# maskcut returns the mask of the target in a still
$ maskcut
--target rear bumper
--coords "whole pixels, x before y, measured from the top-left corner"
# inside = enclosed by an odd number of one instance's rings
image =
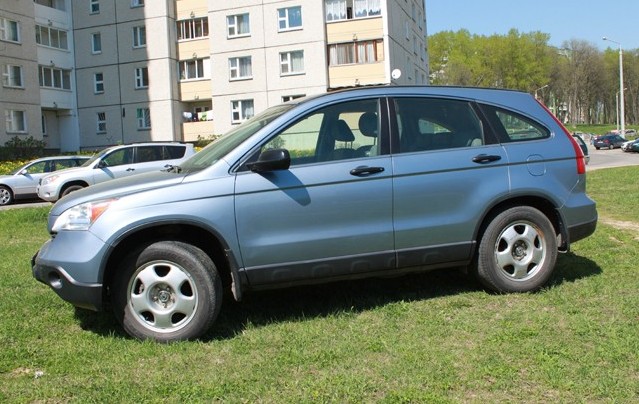
[[[596,229],[597,219],[569,227],[568,226],[567,232],[568,230],[568,239],[570,243],[583,239],[593,234]]]

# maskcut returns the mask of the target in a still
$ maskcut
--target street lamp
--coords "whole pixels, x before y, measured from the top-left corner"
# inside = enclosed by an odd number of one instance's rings
[[[619,115],[621,130],[621,136],[625,138],[625,122],[624,97],[623,74],[623,55],[622,50],[621,43],[606,37],[604,37],[601,39],[617,44],[619,47],[619,68],[620,84],[619,88],[620,100],[619,105],[620,103],[620,111]]]
[[[538,88],[534,91],[534,95],[535,99],[539,100],[538,95],[538,91],[542,90],[548,87],[549,85],[547,84],[543,86],[539,88]]]

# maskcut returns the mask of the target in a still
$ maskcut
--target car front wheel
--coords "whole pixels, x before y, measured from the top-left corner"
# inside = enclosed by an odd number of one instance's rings
[[[185,243],[173,241],[161,241],[150,245],[129,255],[124,261],[114,282],[113,303],[115,314],[128,334],[139,339],[151,339],[160,342],[169,342],[199,338],[211,327],[219,312],[222,301],[222,290],[221,279],[211,258],[199,248]]]
[[[550,276],[554,268],[557,256],[557,242],[553,225],[547,217],[537,209],[525,205],[508,209],[494,217],[488,225],[480,241],[475,271],[481,281],[487,288],[499,292],[527,292],[536,290],[543,286]]]
[[[0,186],[0,206],[8,205],[12,203],[13,201],[13,195],[11,191],[8,187],[4,186]]]

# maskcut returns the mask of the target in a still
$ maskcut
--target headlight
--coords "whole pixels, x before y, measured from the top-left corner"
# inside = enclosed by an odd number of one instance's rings
[[[116,199],[110,199],[108,200],[104,200],[84,203],[73,207],[63,212],[55,222],[52,229],[53,232],[57,232],[61,230],[88,230],[91,225],[102,215]]]
[[[41,180],[41,185],[43,186],[48,184],[53,183],[59,178],[59,175],[49,175]]]

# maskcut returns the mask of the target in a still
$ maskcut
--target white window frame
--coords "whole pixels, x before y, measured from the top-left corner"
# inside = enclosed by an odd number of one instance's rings
[[[237,57],[229,58],[229,81],[248,80],[253,78],[252,73],[252,56],[243,56],[241,57]]]
[[[21,43],[20,22],[12,20],[5,18],[0,18],[0,40],[10,42],[17,43]]]
[[[178,41],[185,41],[197,39],[208,38],[209,36],[209,30],[208,17],[200,17],[184,20],[180,20],[176,22],[177,29]]]
[[[250,24],[250,18],[249,13],[244,13],[240,14],[231,15],[227,16],[227,38],[233,38],[246,37],[251,35]],[[247,28],[247,32],[239,32],[240,28],[245,24]],[[242,21],[245,17],[247,22]]]
[[[68,50],[68,35],[67,31],[48,27],[40,25],[35,25],[36,37],[36,42],[38,45],[55,49]]]
[[[304,66],[304,50],[297,50],[293,51],[284,52],[280,53],[280,75],[283,76],[297,75],[305,73]],[[295,70],[294,55],[298,55],[296,54],[301,54],[301,70]]]
[[[94,74],[94,94],[100,94],[104,93],[105,89],[104,88],[104,74],[101,72],[99,72]],[[98,75],[102,77],[98,78]]]
[[[149,87],[149,82],[148,67],[137,67],[139,68],[135,68],[135,89],[145,89]]]
[[[26,112],[23,110],[5,110],[5,128],[7,133],[27,133],[27,127]]]
[[[146,130],[151,129],[151,125],[150,108],[137,108],[136,112],[137,126],[138,130]]]
[[[372,17],[376,17],[381,15],[381,0],[353,0],[353,11],[352,11],[354,19]],[[371,13],[369,11],[374,9],[378,11]],[[360,10],[364,10],[361,13]]]
[[[131,0],[131,8],[142,7],[146,6],[145,5],[145,1],[143,0]]]
[[[178,71],[180,75],[180,81],[190,81],[208,79],[210,78],[210,58],[198,58],[194,59],[183,60],[178,62]],[[193,75],[191,78],[191,73]]]
[[[133,38],[133,48],[142,48],[146,47],[147,42],[146,39],[146,27],[143,25],[139,26],[135,26],[132,28]]]
[[[97,112],[96,115],[96,133],[98,134],[102,134],[107,133],[107,129],[106,112]]]
[[[246,99],[244,100],[237,100],[231,101],[231,121],[234,125],[242,122],[254,116],[254,99]]]
[[[3,66],[2,77],[2,81],[3,87],[18,88],[24,88],[23,68],[19,65],[7,64]]]
[[[99,14],[100,12],[100,4],[99,0],[90,0],[89,3],[89,14]]]
[[[102,33],[98,32],[96,33],[92,33],[91,36],[91,53],[94,54],[101,54],[102,52],[101,34]]]
[[[303,22],[302,17],[301,6],[292,6],[294,7],[281,8],[277,10],[278,16],[278,32],[283,32],[303,29]],[[291,11],[299,9],[300,18],[299,25],[291,25]]]
[[[326,0],[325,3],[325,18],[326,22],[341,21],[348,19],[347,12],[347,0]]]
[[[48,88],[62,90],[71,91],[71,70],[58,68],[47,66],[40,65],[38,69],[39,81],[40,86],[44,88]]]

